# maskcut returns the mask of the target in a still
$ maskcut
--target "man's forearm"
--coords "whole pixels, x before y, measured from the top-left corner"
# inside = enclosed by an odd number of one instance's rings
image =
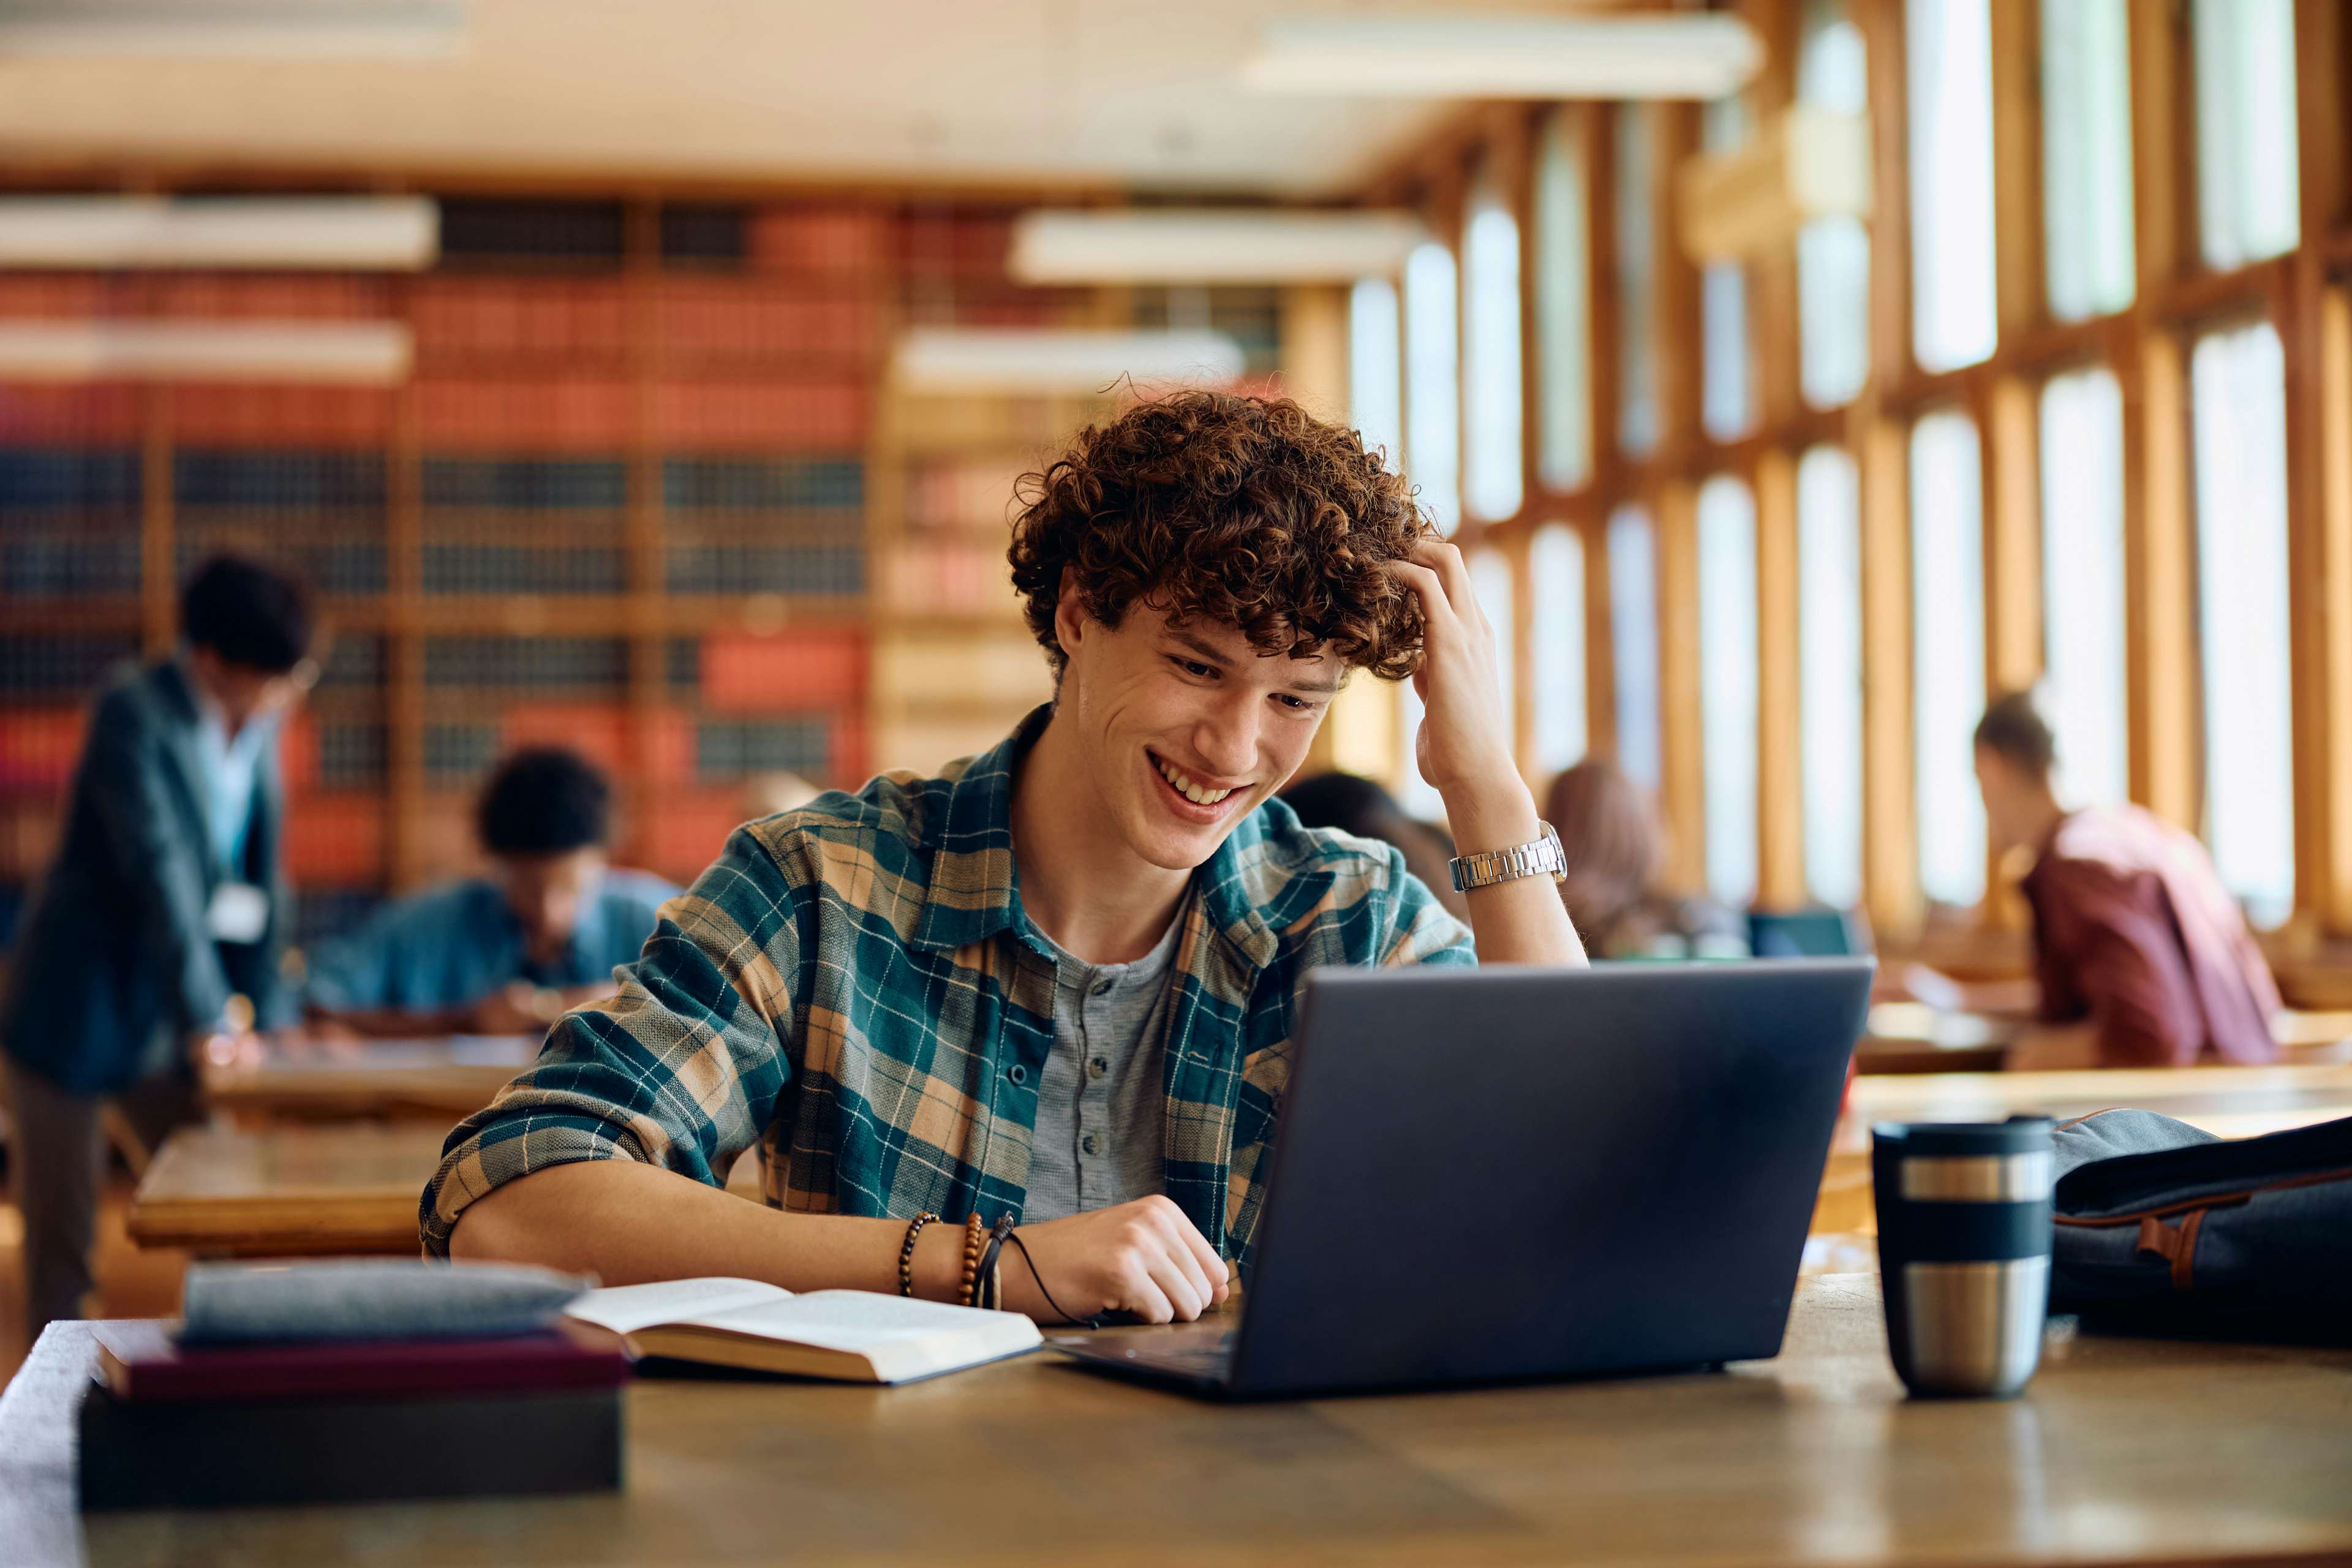
[[[1538,874],[1469,890],[1465,897],[1480,963],[1582,967],[1588,960],[1552,877]],[[1515,772],[1490,784],[1445,793],[1449,825],[1456,839],[1456,855],[1507,848],[1535,841],[1542,833],[1533,797]]]
[[[502,1186],[465,1208],[450,1235],[450,1256],[458,1259],[520,1262],[597,1276],[607,1287],[709,1275],[755,1279],[793,1289],[853,1289],[897,1293],[898,1257],[908,1226],[895,1219],[797,1214],[776,1210],[656,1166],[617,1157],[551,1166]],[[916,1291],[931,1300],[954,1300],[961,1282],[962,1230],[957,1226],[933,1225],[923,1230],[914,1259]]]

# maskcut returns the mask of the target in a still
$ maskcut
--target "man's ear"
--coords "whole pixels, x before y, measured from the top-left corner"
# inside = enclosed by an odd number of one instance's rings
[[[1055,625],[1056,639],[1066,658],[1075,654],[1085,635],[1090,617],[1076,586],[1072,568],[1066,566],[1062,573],[1055,604]]]

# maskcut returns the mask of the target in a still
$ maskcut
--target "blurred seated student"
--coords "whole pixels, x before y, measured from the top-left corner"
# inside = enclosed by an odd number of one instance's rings
[[[320,1031],[398,1037],[454,1033],[538,1033],[571,1007],[613,994],[612,970],[635,960],[656,922],[658,906],[678,890],[658,877],[609,867],[610,790],[604,775],[572,751],[536,747],[509,755],[488,781],[478,804],[476,827],[493,874],[461,879],[392,903],[348,936],[321,944],[310,959],[304,999]]]
[[[1560,889],[1572,921],[1596,959],[1745,958],[1749,952],[1745,921],[1737,914],[1705,898],[1673,896],[1658,888],[1665,858],[1665,834],[1647,796],[1622,769],[1609,760],[1589,757],[1555,777],[1548,792],[1545,815],[1560,838],[1568,868]]]
[[[15,1123],[11,1162],[23,1221],[30,1332],[78,1312],[91,1282],[89,1251],[102,1164],[101,1107],[110,1100],[149,1150],[174,1126],[200,1116],[194,1054],[233,1056],[256,1047],[249,1028],[292,1025],[297,1010],[278,962],[290,909],[280,865],[281,806],[276,756],[278,728],[314,678],[312,604],[302,584],[258,563],[225,555],[204,563],[185,584],[180,608],[184,647],[171,658],[119,674],[98,697],[68,794],[59,849],[25,919],[0,1015]]]
[[[1388,791],[1373,780],[1335,769],[1297,780],[1280,791],[1280,798],[1293,809],[1304,827],[1330,829],[1391,845],[1402,853],[1407,870],[1421,879],[1441,904],[1458,918],[1467,919],[1467,900],[1453,885],[1448,863],[1455,852],[1451,838],[1436,826],[1410,816]]]
[[[2056,742],[2032,691],[2004,694],[1990,704],[1975,731],[1975,766],[1996,851],[2030,850],[2034,860],[2021,885],[2032,912],[2042,1020],[2011,1050],[2011,1068],[2131,1067],[2273,1061],[2280,1053],[2270,1023],[2281,1004],[2273,981],[2242,917],[2198,839],[2135,805],[2066,810],[2053,794]]]

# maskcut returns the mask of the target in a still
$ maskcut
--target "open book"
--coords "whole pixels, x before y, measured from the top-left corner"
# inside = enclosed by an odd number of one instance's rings
[[[798,1295],[769,1284],[733,1278],[703,1278],[590,1290],[565,1308],[565,1316],[620,1334],[633,1355],[652,1355],[835,1380],[893,1384],[922,1378],[1026,1352],[1042,1343],[1038,1330],[1026,1316],[856,1290],[827,1290]]]

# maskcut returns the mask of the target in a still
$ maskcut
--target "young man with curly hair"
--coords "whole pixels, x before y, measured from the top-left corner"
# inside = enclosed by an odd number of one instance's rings
[[[1316,421],[1290,401],[1195,392],[1138,405],[1024,483],[1011,552],[1014,583],[1057,680],[1056,697],[994,750],[927,778],[896,773],[738,829],[716,864],[674,901],[613,998],[563,1017],[534,1066],[453,1133],[420,1211],[427,1250],[595,1270],[608,1284],[718,1273],[792,1287],[898,1290],[904,1243],[915,1294],[953,1300],[962,1279],[961,1217],[1013,1215],[1034,1268],[1007,1262],[1003,1304],[1039,1318],[1121,1310],[1154,1322],[1198,1317],[1249,1261],[1305,974],[1319,963],[1582,963],[1552,875],[1559,853],[1510,758],[1492,637],[1457,551],[1435,538],[1401,479],[1350,431]],[[1384,845],[1304,828],[1274,795],[1300,764],[1336,691],[1351,672],[1414,681],[1427,706],[1416,749],[1477,886],[1467,897],[1475,942]],[[719,1190],[732,1162],[758,1146],[767,1208]],[[1464,1041],[1431,1040],[1433,1070]],[[951,1223],[909,1229],[924,1211]]]

